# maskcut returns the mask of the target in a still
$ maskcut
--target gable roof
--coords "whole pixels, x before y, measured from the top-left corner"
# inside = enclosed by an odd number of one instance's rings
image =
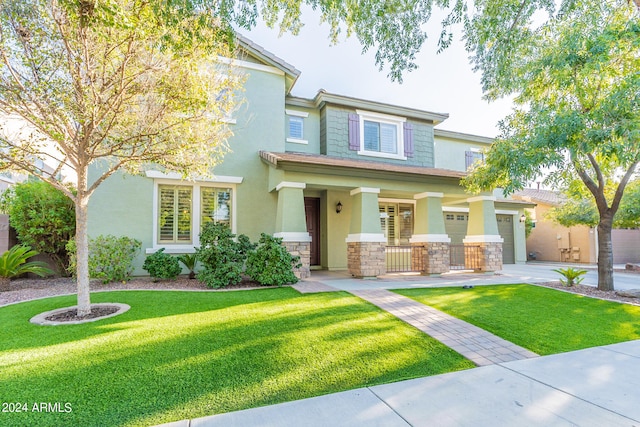
[[[290,92],[301,73],[301,72],[292,65],[245,37],[236,32],[236,36],[239,46],[252,56],[263,63],[279,69],[285,74],[286,80],[286,85],[287,93]]]

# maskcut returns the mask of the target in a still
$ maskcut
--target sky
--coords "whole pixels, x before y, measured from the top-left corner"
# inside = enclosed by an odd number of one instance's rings
[[[279,36],[278,29],[270,29],[260,22],[252,31],[240,31],[246,37],[300,70],[301,74],[291,95],[312,99],[320,88],[332,93],[441,113],[448,113],[450,117],[436,128],[490,137],[497,136],[497,123],[511,112],[512,104],[510,100],[501,100],[490,103],[483,100],[479,74],[473,72],[463,44],[459,39],[442,53],[436,54],[436,44],[440,29],[438,17],[433,16],[428,28],[429,37],[417,57],[418,69],[404,75],[402,84],[391,82],[386,70],[379,71],[375,63],[375,48],[362,55],[362,47],[354,37],[347,39],[343,36],[338,45],[330,46],[328,25],[319,25],[319,16],[311,12],[303,12],[302,19],[305,25],[297,36],[286,34]]]

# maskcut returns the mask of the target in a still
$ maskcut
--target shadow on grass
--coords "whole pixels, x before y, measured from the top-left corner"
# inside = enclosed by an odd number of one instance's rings
[[[131,311],[103,323],[79,325],[61,336],[56,328],[39,327],[11,344],[3,342],[0,357],[1,398],[5,401],[69,402],[74,410],[70,413],[32,413],[12,414],[3,420],[3,425],[147,425],[270,404],[376,384],[468,368],[474,366],[454,352],[400,321],[346,293],[315,294],[302,296],[287,288],[215,295],[188,293],[166,295],[157,293],[131,292],[95,296],[132,305]],[[14,319],[7,330],[12,336],[24,320]],[[25,313],[37,308],[26,305],[22,308]]]

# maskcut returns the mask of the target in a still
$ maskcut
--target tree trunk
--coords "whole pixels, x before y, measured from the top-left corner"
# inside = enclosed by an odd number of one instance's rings
[[[87,220],[88,197],[85,191],[78,189],[75,206],[76,212],[76,265],[77,287],[77,294],[78,316],[83,316],[91,313],[90,293],[89,286],[88,249]]]
[[[612,220],[602,218],[597,227],[598,233],[598,286],[598,290],[607,291],[614,291],[613,270],[613,258],[612,241],[611,237],[612,233]]]

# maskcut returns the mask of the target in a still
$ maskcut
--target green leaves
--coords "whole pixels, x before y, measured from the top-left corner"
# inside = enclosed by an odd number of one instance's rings
[[[30,273],[43,277],[55,273],[50,269],[49,269],[46,263],[39,261],[26,262],[29,258],[39,254],[38,252],[31,249],[30,247],[21,245],[16,245],[4,253],[0,257],[0,278],[12,278],[23,274]]]

